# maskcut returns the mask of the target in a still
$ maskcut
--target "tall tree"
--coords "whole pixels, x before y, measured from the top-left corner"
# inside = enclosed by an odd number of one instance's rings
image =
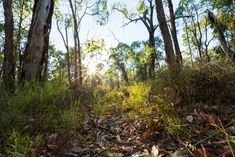
[[[67,67],[68,77],[68,81],[71,85],[72,78],[71,73],[71,63],[70,59],[71,60],[69,48],[69,44],[68,31],[69,26],[70,28],[71,22],[70,18],[66,17],[68,18],[63,18],[62,14],[58,11],[56,14],[56,21],[57,29],[59,32],[61,36],[63,42],[66,49],[66,55]],[[65,34],[62,32],[61,24],[65,25],[63,26]]]
[[[75,83],[77,83],[81,85],[82,83],[83,78],[82,77],[81,53],[80,39],[79,36],[79,26],[82,19],[81,17],[79,21],[77,18],[78,18],[77,10],[77,6],[76,1],[72,2],[72,0],[69,0],[70,8],[72,12],[73,23],[73,27],[74,35],[73,33],[74,40],[74,44],[75,56],[74,61],[75,59],[74,71]],[[79,4],[83,3],[81,2],[83,1],[79,2],[77,3]],[[84,13],[82,17],[84,17],[85,13]]]
[[[163,39],[167,62],[171,69],[172,68],[175,66],[176,66],[176,61],[175,57],[174,52],[172,41],[169,30],[168,28],[166,19],[163,6],[162,0],[155,0],[156,6],[157,17],[159,24],[161,32]]]
[[[129,58],[127,57],[129,57],[129,53],[131,50],[130,46],[124,43],[119,43],[116,48],[111,48],[110,51],[110,58],[113,59],[114,63],[115,66],[121,71],[122,75],[123,78],[126,84],[130,83],[129,82],[129,80],[127,72],[127,62]]]
[[[149,48],[151,48],[150,59],[148,63],[149,67],[149,74],[150,78],[153,78],[155,74],[155,67],[156,57],[155,38],[155,32],[158,26],[154,24],[154,7],[155,9],[154,1],[152,0],[140,0],[137,9],[137,13],[132,13],[128,12],[127,8],[126,8],[122,5],[120,3],[113,6],[113,9],[118,11],[122,13],[128,21],[125,25],[128,25],[129,23],[141,21],[147,29],[149,37],[148,43]]]
[[[31,15],[32,11],[33,3],[32,4],[31,0],[14,0],[13,3],[13,11],[15,31],[14,34],[15,38],[14,39],[14,52],[16,61],[17,73],[17,80],[19,84],[20,82],[20,77],[22,70],[23,63],[23,59],[22,54],[23,56],[23,51],[25,48],[25,44],[27,37],[28,30],[30,25],[30,18],[27,18]]]
[[[22,84],[25,81],[34,81],[32,80],[42,81],[45,79],[47,71],[48,56],[49,38],[52,18],[54,7],[54,0],[36,0],[34,3],[32,20],[29,31],[27,44],[26,47],[23,58],[23,68],[21,76],[22,80]]]
[[[14,91],[15,83],[15,62],[14,51],[13,34],[14,28],[13,19],[12,4],[12,0],[3,0],[4,13],[5,19],[5,27],[4,25],[5,31],[5,38],[4,49],[4,53],[3,72],[3,83],[6,89],[10,91]]]
[[[169,11],[170,15],[171,32],[174,45],[176,56],[176,60],[178,64],[181,64],[182,62],[182,55],[181,53],[179,44],[177,36],[177,32],[175,22],[175,17],[174,10],[172,2],[172,0],[167,0],[168,4]]]

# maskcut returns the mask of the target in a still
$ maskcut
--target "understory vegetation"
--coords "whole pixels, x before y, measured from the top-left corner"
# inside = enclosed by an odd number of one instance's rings
[[[40,148],[43,148],[46,139],[50,134],[55,133],[59,134],[60,138],[57,154],[62,153],[69,148],[69,141],[76,139],[82,140],[85,135],[84,131],[84,127],[87,116],[89,114],[96,118],[100,118],[110,114],[129,114],[136,119],[144,119],[154,124],[156,120],[163,125],[166,130],[167,134],[175,140],[185,142],[191,139],[191,145],[197,147],[204,144],[219,135],[225,142],[234,144],[234,140],[227,129],[235,125],[233,108],[235,88],[235,68],[229,64],[222,62],[213,62],[213,63],[182,68],[179,75],[174,79],[169,79],[169,72],[166,68],[157,73],[157,79],[144,82],[134,82],[129,85],[123,86],[119,88],[109,88],[108,86],[102,85],[96,88],[87,87],[79,90],[70,88],[66,82],[61,79],[53,80],[48,82],[43,86],[37,83],[26,85],[11,96],[1,92],[1,118],[0,122],[1,152],[7,156],[19,156],[23,157],[36,156],[40,153]],[[201,119],[193,118],[191,119],[187,117],[196,117],[196,114],[201,114],[210,125],[204,124],[200,124]],[[203,131],[196,134],[194,129],[199,130],[206,126]],[[207,138],[206,134],[212,135]]]

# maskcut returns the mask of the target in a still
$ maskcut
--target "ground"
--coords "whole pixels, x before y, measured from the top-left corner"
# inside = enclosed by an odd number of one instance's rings
[[[193,156],[198,157],[223,157],[233,156],[234,148],[235,125],[234,116],[235,106],[230,104],[226,106],[220,107],[218,105],[210,106],[201,103],[194,106],[194,109],[190,111],[188,107],[176,106],[176,109],[181,121],[180,123],[181,127],[174,126],[178,124],[172,122],[172,126],[166,126],[166,121],[163,116],[158,114],[158,109],[154,106],[148,106],[150,112],[144,119],[140,112],[130,110],[119,112],[118,110],[114,109],[105,115],[97,117],[91,113],[87,113],[84,124],[84,129],[80,137],[71,141],[66,154],[67,157],[123,157],[127,156],[136,157],[158,157],[163,156],[170,157],[189,157]]]

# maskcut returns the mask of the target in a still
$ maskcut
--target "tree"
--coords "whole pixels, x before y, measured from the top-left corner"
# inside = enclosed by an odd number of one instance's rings
[[[178,64],[182,64],[182,55],[180,49],[179,42],[178,44],[177,32],[175,22],[175,17],[174,10],[172,2],[172,0],[167,0],[168,4],[169,11],[170,15],[171,33],[174,45],[176,56],[176,61]]]
[[[221,48],[229,59],[234,63],[235,63],[235,52],[233,51],[232,50],[229,46],[225,38],[223,29],[222,26],[224,26],[220,23],[219,22],[215,16],[212,12],[208,11],[208,16],[211,22],[215,28],[218,35],[218,37],[220,44]]]
[[[71,22],[71,21],[69,17],[65,17],[65,19],[59,11],[56,14],[56,21],[57,29],[59,32],[62,38],[63,43],[66,49],[66,58],[65,56],[67,63],[67,69],[68,77],[68,81],[71,85],[72,82],[71,69],[71,61],[69,48],[68,31],[69,26],[70,28]],[[61,29],[62,29],[61,27],[62,23],[64,26],[63,26],[65,34],[63,33]]]
[[[27,39],[28,30],[30,25],[30,18],[28,18],[31,14],[33,5],[32,0],[14,0],[13,2],[13,6],[14,26],[15,24],[14,33],[14,52],[16,61],[17,73],[18,74],[17,77],[18,82],[20,85],[20,77],[22,70],[23,63],[23,59],[22,54],[23,56],[23,51],[25,48],[25,42]]]
[[[176,60],[175,58],[173,46],[169,30],[168,28],[166,19],[163,6],[162,0],[155,0],[156,6],[157,17],[159,24],[161,32],[163,39],[167,62],[171,69],[172,68],[175,66],[176,66]]]
[[[206,9],[205,6],[200,3],[196,1],[190,0],[181,0],[178,7],[176,12],[177,16],[183,16],[184,29],[183,36],[183,40],[187,41],[186,45],[189,47],[189,51],[191,56],[191,61],[193,61],[193,51],[191,50],[196,50],[199,61],[210,61],[209,48],[209,46],[214,39],[214,36],[209,34],[212,34],[212,30],[209,28],[209,24],[207,16],[204,10]]]
[[[155,32],[158,26],[154,24],[154,10],[155,6],[153,0],[140,0],[137,9],[137,13],[132,13],[128,12],[127,8],[121,4],[120,3],[116,4],[113,6],[113,10],[116,10],[122,13],[128,21],[129,22],[124,25],[128,25],[129,23],[141,21],[143,23],[147,30],[149,35],[148,45],[152,50],[150,60],[148,61],[149,69],[149,74],[150,78],[154,78],[155,72],[156,50],[155,47]]]
[[[49,42],[49,38],[51,26],[52,17],[54,9],[54,0],[36,0],[34,3],[33,11],[32,22],[30,26],[27,43],[23,58],[23,70],[21,75],[22,81],[23,84],[26,81],[31,81],[35,80],[37,81],[41,81],[45,80],[45,73],[47,73],[48,53]]]
[[[108,14],[106,13],[107,5],[107,0],[95,0],[92,4],[88,3],[90,1],[86,0],[82,0],[76,1],[69,0],[69,4],[72,14],[73,27],[74,47],[75,55],[74,72],[75,84],[82,85],[83,79],[82,58],[81,46],[79,34],[80,29],[82,21],[86,15],[90,15],[93,16],[97,15],[99,17],[97,21],[99,24],[103,24],[107,22],[107,18]]]
[[[74,73],[75,83],[81,85],[82,83],[83,78],[82,77],[82,71],[81,54],[81,50],[79,34],[79,26],[83,17],[84,17],[85,13],[85,11],[79,20],[77,18],[79,17],[77,13],[77,4],[75,1],[73,4],[72,0],[69,0],[70,8],[72,12],[73,25],[74,35],[73,33],[74,39],[74,46],[75,54]],[[78,2],[78,6],[79,5],[83,2],[81,1],[82,2]]]
[[[122,76],[126,84],[130,83],[129,82],[129,80],[127,72],[127,67],[128,55],[131,50],[131,49],[128,44],[123,43],[119,43],[116,48],[111,48],[110,51],[110,59],[111,57],[114,61],[114,63],[120,70],[122,74]]]
[[[3,83],[6,90],[13,92],[15,87],[15,64],[14,51],[13,34],[14,28],[13,19],[12,4],[12,0],[3,0],[4,13],[5,19],[5,27],[4,25],[5,31],[5,38],[4,49],[4,53],[3,72]]]

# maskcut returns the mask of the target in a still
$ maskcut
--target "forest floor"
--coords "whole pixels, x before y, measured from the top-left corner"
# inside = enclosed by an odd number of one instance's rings
[[[121,112],[115,109],[111,110],[110,113],[100,117],[94,117],[92,113],[88,114],[85,122],[83,135],[80,138],[70,142],[71,148],[66,155],[69,157],[105,157],[122,157],[126,156],[137,157],[158,157],[162,156],[181,157],[195,156],[196,157],[224,157],[233,156],[235,135],[235,106],[232,104],[228,105],[215,105],[209,106],[201,103],[189,108],[190,107],[178,107],[177,112],[180,117],[180,126],[174,126],[178,125],[174,118],[170,117],[166,120],[164,116],[158,115],[156,106],[148,106],[148,115],[143,117],[142,112],[146,112],[146,108],[140,109],[137,111],[129,111]]]

